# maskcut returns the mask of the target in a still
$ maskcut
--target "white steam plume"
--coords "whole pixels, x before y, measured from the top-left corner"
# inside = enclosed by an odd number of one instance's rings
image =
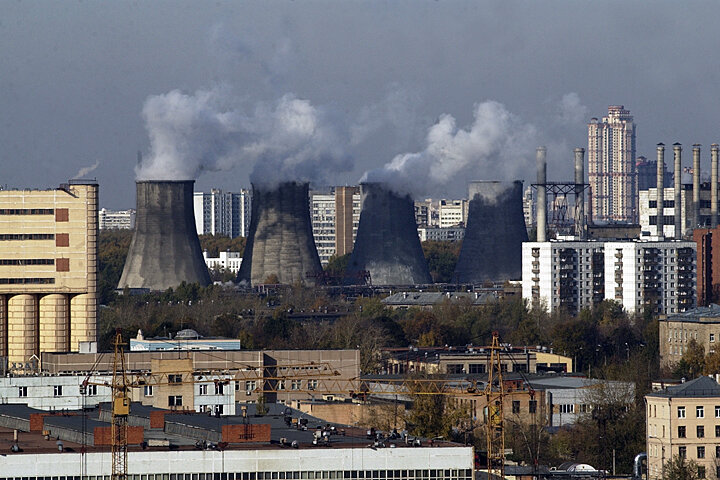
[[[350,169],[353,165],[347,159],[343,146],[347,144],[346,137],[326,109],[314,106],[308,101],[288,93],[272,103],[259,102],[250,107],[230,93],[229,89],[219,87],[208,90],[199,90],[191,95],[175,90],[165,94],[149,97],[144,104],[143,113],[151,144],[150,153],[136,169],[137,178],[141,180],[178,180],[195,179],[204,171],[227,170],[236,166],[254,167],[251,179],[258,183],[290,180],[323,181],[325,175]]]
[[[75,178],[79,179],[83,178],[90,173],[97,169],[100,164],[100,162],[98,159],[93,165],[81,168],[76,174],[73,178]]]
[[[532,154],[537,143],[537,132],[534,126],[522,122],[501,104],[494,101],[486,101],[475,105],[473,122],[467,129],[459,129],[453,116],[445,114],[427,131],[425,148],[422,152],[401,154],[382,167],[366,172],[360,182],[383,182],[399,192],[423,195],[443,191],[454,181],[493,179],[507,180],[525,177],[528,170],[532,168]]]

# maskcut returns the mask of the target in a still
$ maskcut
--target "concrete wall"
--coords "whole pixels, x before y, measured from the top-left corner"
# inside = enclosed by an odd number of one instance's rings
[[[122,275],[119,284],[119,288],[147,288],[153,290],[164,290],[177,286],[183,282],[206,285],[210,283],[209,273],[203,258],[196,230],[193,207],[193,180],[187,181],[140,181],[136,183],[137,191],[137,208],[136,227]]]
[[[314,240],[309,210],[308,183],[285,182],[274,188],[270,188],[254,185],[250,231],[238,277],[239,281],[248,281],[253,286],[267,282],[272,276],[276,276],[279,283],[312,285],[316,283],[313,276],[322,270]]]
[[[454,280],[463,283],[480,283],[491,281],[519,280],[522,275],[522,243],[528,241],[528,237],[523,214],[522,193],[522,181],[513,182],[471,182],[469,188],[470,201],[467,226],[462,247],[454,275]]]
[[[362,200],[362,208],[355,246],[347,267],[346,284],[359,283],[358,272],[368,271],[373,285],[411,285],[432,283],[428,268],[417,233],[417,226],[415,222],[414,205],[410,196],[402,196],[390,190],[387,186],[377,183],[361,184]]]

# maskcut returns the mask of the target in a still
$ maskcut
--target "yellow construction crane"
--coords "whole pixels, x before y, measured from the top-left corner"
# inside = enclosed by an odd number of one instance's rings
[[[501,349],[497,332],[493,332],[493,341],[490,350],[490,360],[488,382],[484,390],[477,389],[477,381],[470,379],[416,378],[390,379],[380,378],[338,378],[340,373],[332,369],[329,364],[315,363],[292,365],[275,365],[268,367],[253,367],[233,372],[201,369],[169,373],[140,372],[132,374],[132,381],[128,380],[121,333],[117,332],[113,343],[114,349],[112,383],[91,381],[91,373],[82,384],[111,386],[112,393],[112,480],[127,480],[128,421],[131,399],[130,390],[148,385],[169,385],[175,383],[171,377],[178,373],[190,375],[193,382],[196,375],[217,376],[222,381],[243,381],[254,380],[256,384],[255,393],[294,393],[347,395],[363,399],[371,395],[443,395],[455,397],[476,398],[485,396],[488,412],[485,427],[487,446],[488,472],[503,476],[505,456],[503,402],[504,394],[500,358]],[[310,385],[310,381],[290,390],[285,389],[287,382],[300,379],[320,380]]]

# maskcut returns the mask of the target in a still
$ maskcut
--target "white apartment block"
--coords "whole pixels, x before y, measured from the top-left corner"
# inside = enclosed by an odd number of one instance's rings
[[[313,235],[320,260],[322,265],[326,266],[329,260],[336,252],[338,223],[344,220],[338,217],[337,206],[337,196],[334,187],[327,191],[310,191],[310,207]],[[352,203],[352,227],[353,243],[357,232],[361,208],[361,198],[359,193],[353,194]]]
[[[693,184],[683,184],[681,191],[681,224],[683,228],[681,235],[691,234],[691,230],[699,226],[709,225],[711,214],[710,206],[711,196],[710,185],[707,183],[701,184],[700,195],[699,218],[696,218],[693,202]],[[639,191],[639,221],[643,236],[658,236],[657,219],[658,210],[657,205],[657,187]],[[664,188],[663,229],[663,235],[667,238],[675,238],[674,216],[676,211],[674,203],[674,187]]]
[[[465,228],[461,227],[426,227],[418,227],[418,234],[421,242],[428,241],[446,241],[453,242],[462,240],[464,238]]]
[[[194,192],[194,212],[197,232],[199,235],[206,234],[223,235],[232,238],[240,236],[248,236],[250,226],[251,206],[251,191],[243,189],[238,193],[226,192],[213,188],[210,193],[200,192]]]
[[[525,190],[523,196],[523,213],[526,227],[528,232],[535,226],[536,212],[536,204],[532,187],[528,186]]]
[[[604,284],[604,265],[603,242],[564,241],[558,242],[527,242],[522,244],[522,286],[523,298],[528,299],[533,307],[547,308],[551,312],[562,309],[574,314],[585,308],[589,308],[605,299]]]
[[[552,241],[523,243],[522,289],[524,298],[530,301],[533,307],[547,308],[551,312],[562,309],[574,314],[604,300],[618,301],[628,312],[642,311],[646,307],[660,313],[678,313],[694,308],[696,303],[695,276],[696,243],[692,242],[672,241],[647,242],[643,241],[607,242]]]
[[[135,222],[136,212],[134,209],[117,211],[108,210],[103,207],[98,213],[98,226],[100,230],[117,229],[135,229]]]
[[[207,266],[211,270],[216,269],[229,271],[236,274],[239,272],[242,261],[242,257],[240,252],[232,252],[228,251],[222,252],[218,252],[219,257],[209,257],[207,251],[203,251],[203,257]]]
[[[444,228],[459,226],[465,226],[467,219],[468,204],[467,200],[446,200],[444,199],[439,201],[439,227]]]

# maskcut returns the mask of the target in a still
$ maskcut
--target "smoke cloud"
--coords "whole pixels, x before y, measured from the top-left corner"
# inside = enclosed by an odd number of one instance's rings
[[[75,178],[79,179],[83,178],[90,173],[97,169],[100,164],[99,160],[98,159],[93,165],[81,168],[76,174],[73,178]]]
[[[512,114],[500,102],[487,101],[474,105],[474,122],[466,128],[458,128],[454,116],[447,114],[442,115],[435,124],[430,127],[425,138],[425,149],[419,152],[399,154],[383,167],[366,172],[360,182],[384,182],[398,192],[425,195],[444,191],[450,183],[461,180],[463,184],[470,180],[523,178],[532,166],[532,153],[538,142],[537,130],[533,125],[522,122],[518,117]]]
[[[324,181],[327,175],[348,170],[353,166],[343,148],[347,143],[347,134],[341,129],[342,122],[336,121],[329,109],[312,105],[309,101],[287,94],[273,102],[258,102],[253,105],[241,100],[225,86],[188,94],[175,90],[165,94],[148,97],[143,108],[143,115],[150,140],[150,153],[136,169],[137,178],[141,180],[180,180],[195,179],[205,171],[223,171],[238,166],[252,168],[251,181],[259,183],[277,182],[290,180],[311,181]]]

